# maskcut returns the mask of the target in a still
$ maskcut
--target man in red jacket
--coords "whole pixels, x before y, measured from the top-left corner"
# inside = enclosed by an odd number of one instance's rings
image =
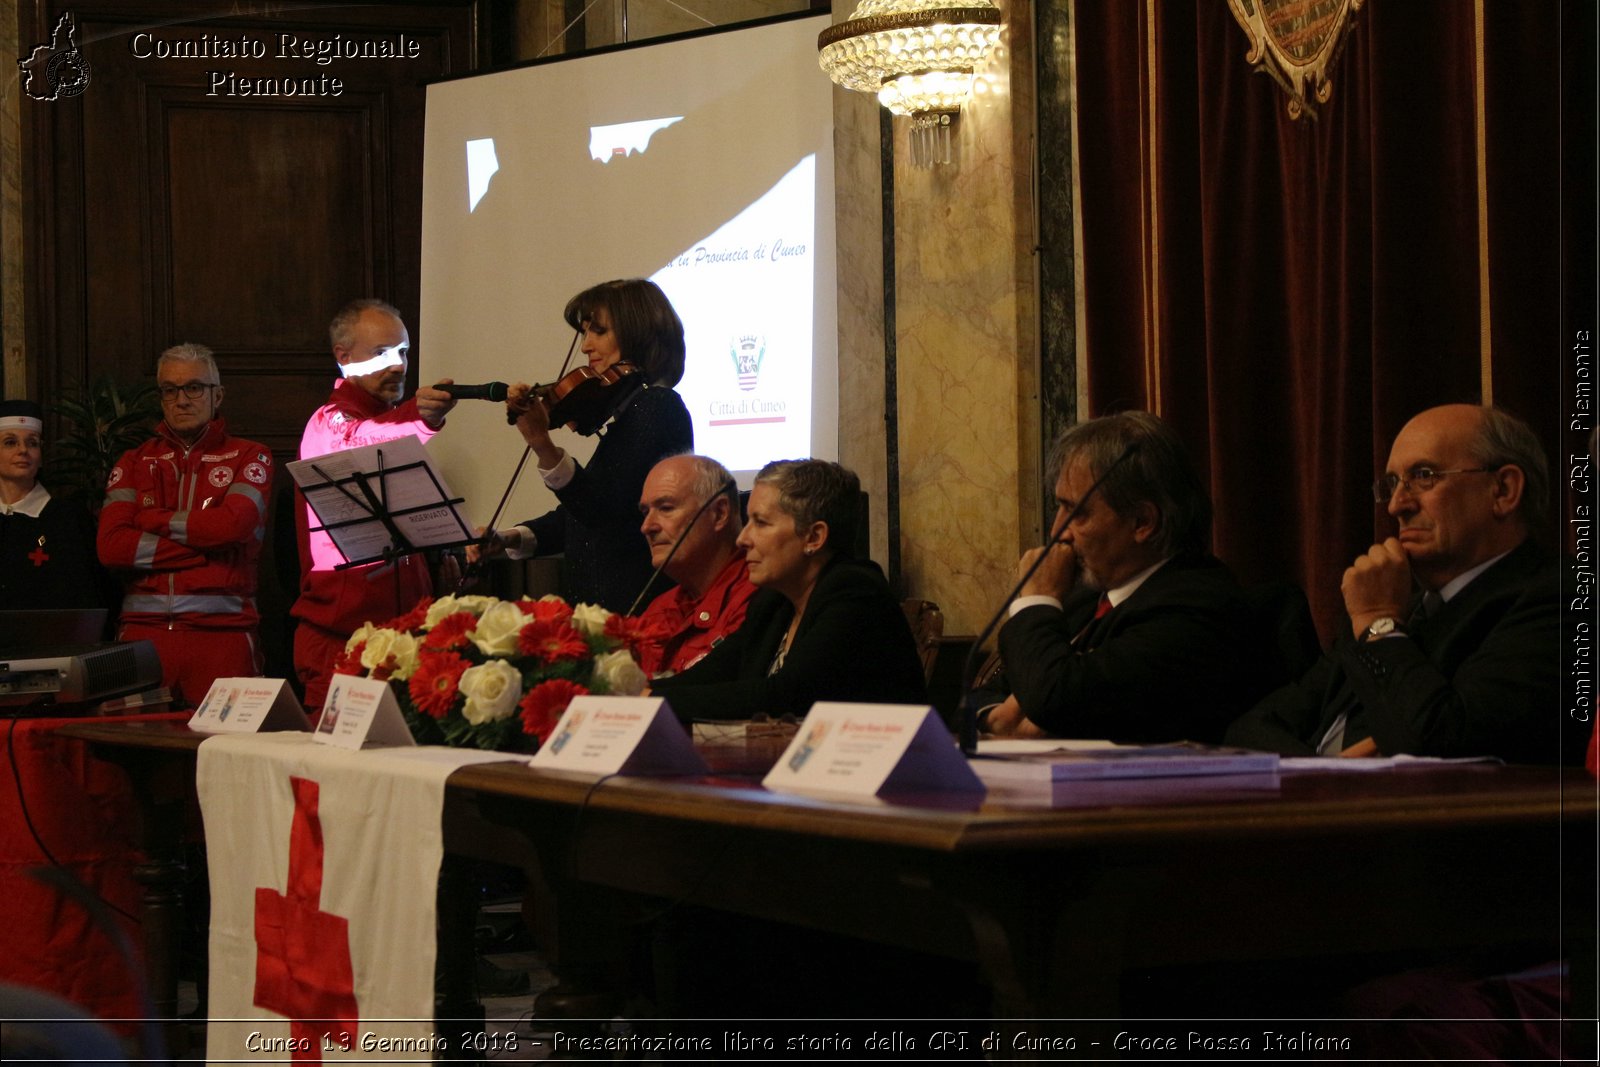
[[[312,415],[305,428],[299,455],[303,459],[413,436],[427,442],[441,427],[455,400],[438,388],[423,387],[408,401],[404,397],[410,338],[397,309],[378,299],[360,299],[344,306],[328,327],[333,354],[342,375],[327,402]],[[310,531],[318,522],[298,495],[297,517],[302,576],[301,593],[291,612],[299,620],[294,643],[295,669],[305,691],[304,703],[311,712],[321,708],[333,667],[351,634],[365,622],[381,622],[402,613],[434,591],[427,559],[422,553],[337,571],[345,559],[326,533]]]
[[[212,351],[203,345],[184,343],[165,350],[159,358],[156,372],[164,418],[152,439],[123,455],[110,473],[98,528],[97,549],[101,562],[117,571],[125,583],[119,639],[153,641],[163,665],[163,682],[180,702],[200,702],[216,678],[261,674],[255,595],[272,469],[271,452],[256,442],[230,436],[218,413],[225,395]]]

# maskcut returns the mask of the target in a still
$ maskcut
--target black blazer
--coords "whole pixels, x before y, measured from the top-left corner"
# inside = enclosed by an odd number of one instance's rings
[[[1372,736],[1382,753],[1451,757],[1493,755],[1519,762],[1557,762],[1561,735],[1558,586],[1556,561],[1527,540],[1427,618],[1405,626],[1408,636],[1357,642],[1346,619],[1333,644],[1304,678],[1271,694],[1229,729],[1228,742],[1293,755],[1311,755],[1340,712],[1347,713],[1345,746]],[[1580,738],[1572,754],[1578,760],[1583,750]],[[1407,614],[1414,612],[1422,596],[1418,594]]]
[[[661,458],[693,450],[692,420],[679,395],[668,387],[647,387],[639,391],[605,429],[587,467],[580,463],[572,480],[555,493],[561,506],[541,517],[521,524],[532,529],[537,539],[536,555],[564,552],[561,570],[561,593],[574,603],[591,601],[617,613],[626,611],[649,580],[653,570],[648,544],[640,532],[639,499],[648,473]],[[672,584],[664,576],[652,587],[657,595]]]
[[[998,639],[1007,679],[1027,718],[1053,735],[1082,738],[1104,738],[1122,742],[1217,741],[1229,721],[1283,679],[1273,677],[1276,657],[1267,650],[1265,628],[1256,624],[1243,593],[1227,568],[1212,556],[1191,555],[1171,558],[1126,600],[1097,622],[1091,622],[1100,593],[1096,590],[1077,589],[1058,610],[1046,604],[1025,608],[1005,624]]]
[[[652,693],[665,696],[678,716],[685,721],[747,719],[757,713],[805,715],[815,701],[927,704],[922,667],[903,610],[874,564],[834,560],[820,575],[780,671],[767,674],[794,613],[790,600],[773,590],[761,589],[752,599],[743,625],[696,664],[680,674],[652,682]]]

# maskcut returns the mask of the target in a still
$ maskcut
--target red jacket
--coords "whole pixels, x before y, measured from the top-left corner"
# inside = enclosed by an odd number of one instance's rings
[[[399,559],[397,580],[394,566],[382,562],[339,570],[333,569],[345,560],[328,534],[309,529],[319,524],[297,490],[297,531],[302,571],[301,592],[291,612],[302,621],[344,638],[368,621],[381,622],[402,613],[432,592],[432,581],[426,557],[419,553]],[[437,432],[420,418],[414,397],[391,409],[349,380],[338,381],[327,403],[311,415],[303,435],[299,457],[303,459],[413,436],[425,442]]]
[[[262,546],[272,468],[271,452],[256,442],[229,436],[221,418],[212,421],[196,444],[186,447],[162,422],[152,440],[124,454],[110,473],[98,527],[97,550],[101,563],[118,570],[126,583],[121,619],[175,629],[242,630],[256,627],[257,563]]]

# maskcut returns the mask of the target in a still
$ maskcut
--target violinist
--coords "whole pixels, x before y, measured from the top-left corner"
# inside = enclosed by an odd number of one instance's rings
[[[573,376],[605,378],[608,384],[582,388],[582,412],[574,411],[576,427],[601,435],[588,466],[580,464],[552,438],[568,411],[562,397],[544,397],[523,382],[509,388],[507,403],[519,431],[537,459],[541,476],[560,502],[552,512],[497,533],[489,544],[489,554],[502,550],[513,559],[562,553],[561,591],[570,601],[595,603],[615,612],[625,612],[652,575],[650,549],[639,535],[638,505],[646,476],[661,458],[693,450],[693,433],[689,413],[674,388],[684,374],[685,346],[682,322],[660,288],[646,279],[608,281],[579,293],[567,303],[563,318],[581,334],[580,348],[588,364],[557,384],[564,387]]]

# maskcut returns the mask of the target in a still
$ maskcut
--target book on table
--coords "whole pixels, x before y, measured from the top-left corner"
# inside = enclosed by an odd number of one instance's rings
[[[1275,754],[1238,748],[1183,742],[1155,745],[1119,745],[1107,741],[1053,740],[1033,741],[980,741],[976,758],[971,760],[972,769],[987,782],[1034,782],[1217,775],[1276,774],[1280,758]]]

